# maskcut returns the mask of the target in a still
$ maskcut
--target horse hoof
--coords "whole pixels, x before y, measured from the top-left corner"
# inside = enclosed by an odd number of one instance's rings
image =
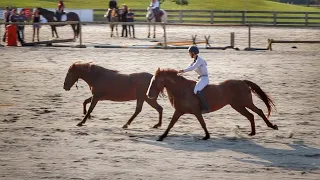
[[[251,136],[254,136],[256,134],[252,132],[249,134],[247,135]]]
[[[82,123],[78,123],[77,126],[80,127],[84,125]]]
[[[163,141],[164,137],[162,136],[161,136],[156,140],[159,141]]]
[[[161,127],[161,124],[157,124],[152,127],[158,129],[156,128]]]
[[[203,140],[207,140],[211,137],[210,136],[206,136],[201,139]]]
[[[128,127],[128,125],[126,123],[125,126],[124,124],[122,128],[127,129]]]
[[[273,125],[273,129],[276,130],[278,130],[278,126],[277,125]]]

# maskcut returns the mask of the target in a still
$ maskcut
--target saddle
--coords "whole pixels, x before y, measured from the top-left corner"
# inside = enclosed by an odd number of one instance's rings
[[[164,14],[163,11],[159,10],[155,10],[155,18],[156,22],[161,22],[161,19]]]
[[[63,15],[66,15],[65,11],[61,12],[61,13],[58,11],[56,11],[55,16],[57,21],[61,21]]]

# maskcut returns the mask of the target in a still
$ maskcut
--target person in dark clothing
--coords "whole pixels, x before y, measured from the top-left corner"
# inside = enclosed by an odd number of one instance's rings
[[[127,5],[123,4],[121,18],[121,22],[127,22],[127,19],[128,9]],[[121,37],[124,37],[124,31],[125,33],[125,37],[129,36],[128,35],[127,25],[122,25],[122,33]]]
[[[18,22],[23,22],[27,21],[27,16],[26,18],[24,9],[22,9],[19,14]],[[18,31],[22,40],[23,42],[24,40],[24,25],[18,25]]]
[[[134,22],[134,13],[130,10],[132,9],[128,8],[127,21],[128,22]],[[136,38],[135,37],[135,32],[134,25],[128,25],[128,28],[130,37]],[[131,34],[131,28],[132,30],[132,37]]]
[[[35,9],[33,13],[33,35],[32,42],[34,42],[35,34],[37,34],[37,39],[39,42],[39,32],[40,26],[39,22],[40,24],[40,19],[39,10],[37,9]]]
[[[10,19],[10,22],[20,22],[20,17],[17,13],[16,9],[12,9],[12,14],[9,19]],[[23,44],[24,42],[22,38],[20,37],[19,28],[17,28],[17,36],[20,43]]]
[[[10,19],[9,21],[10,13],[8,5],[6,8],[5,6],[5,10],[3,14],[4,20],[4,22],[9,23]],[[3,42],[5,42],[6,38],[6,28],[7,24],[5,24],[4,28],[5,26],[5,29],[3,37]]]

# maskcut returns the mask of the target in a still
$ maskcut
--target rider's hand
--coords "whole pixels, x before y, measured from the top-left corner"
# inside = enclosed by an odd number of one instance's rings
[[[181,74],[185,72],[183,70],[179,70],[178,73]]]

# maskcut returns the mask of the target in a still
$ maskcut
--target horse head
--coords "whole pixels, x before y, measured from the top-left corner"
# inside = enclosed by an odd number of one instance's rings
[[[153,99],[157,97],[160,93],[163,96],[165,96],[163,90],[164,92],[164,88],[166,88],[169,83],[174,83],[175,85],[177,81],[175,79],[183,77],[178,75],[178,71],[171,69],[160,70],[160,68],[159,67],[155,74],[152,78],[150,82],[148,90],[146,94],[148,98]]]
[[[83,73],[81,73],[85,70],[88,74],[90,72],[90,68],[91,64],[90,63],[86,63],[76,62],[70,66],[66,76],[65,78],[64,85],[64,89],[67,91],[69,91],[74,84],[76,83]]]
[[[153,6],[148,6],[147,11],[146,18],[149,20],[153,19],[155,16],[153,11],[151,7]]]

